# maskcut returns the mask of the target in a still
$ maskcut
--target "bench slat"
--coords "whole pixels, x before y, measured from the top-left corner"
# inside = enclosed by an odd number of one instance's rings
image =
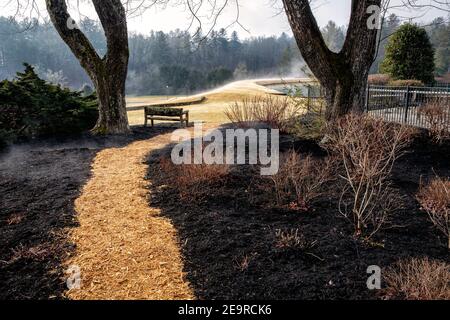
[[[148,117],[149,120],[153,120],[168,121],[175,121],[180,122],[180,118],[176,118],[162,117],[157,117],[152,116]]]
[[[183,111],[183,109],[179,108],[173,108],[155,107],[146,107],[145,110],[147,115],[166,116],[180,116],[184,114]]]

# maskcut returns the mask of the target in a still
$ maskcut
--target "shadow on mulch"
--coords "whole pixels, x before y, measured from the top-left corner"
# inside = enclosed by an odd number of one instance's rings
[[[187,279],[193,287],[196,297],[202,299],[378,299],[379,293],[367,289],[367,267],[378,264],[382,269],[402,258],[411,257],[428,257],[450,262],[445,240],[433,227],[415,199],[421,177],[425,182],[436,174],[450,176],[450,152],[449,145],[434,146],[427,138],[419,138],[409,149],[407,154],[396,163],[392,178],[394,187],[404,198],[404,208],[392,216],[392,228],[380,231],[369,245],[353,239],[351,225],[337,212],[337,196],[322,197],[314,202],[311,211],[302,212],[266,207],[253,202],[254,192],[261,181],[259,171],[249,166],[234,166],[226,178],[217,185],[207,185],[209,197],[204,202],[194,203],[180,199],[178,190],[160,174],[159,160],[170,155],[170,146],[150,154],[148,178],[152,181],[150,205],[160,208],[163,215],[171,220],[178,231]],[[316,245],[307,251],[294,249],[282,250],[275,246],[277,230],[288,231],[297,229],[310,242]],[[287,141],[282,142],[282,149],[295,148],[298,152],[323,157],[327,153],[312,141]]]
[[[0,153],[0,299],[61,299],[66,288],[64,273],[61,263],[73,253],[75,247],[67,238],[68,229],[76,227],[77,223],[74,202],[91,175],[91,164],[98,151],[113,147],[123,147],[135,141],[146,139],[170,132],[173,128],[159,128],[145,129],[136,127],[130,136],[109,136],[97,137],[86,134],[80,137],[69,137],[58,139],[44,139],[12,146]]]

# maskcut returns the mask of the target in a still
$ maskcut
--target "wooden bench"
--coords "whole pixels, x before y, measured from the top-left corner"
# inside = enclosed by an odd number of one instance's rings
[[[153,128],[155,120],[170,121],[177,121],[181,123],[181,125],[189,126],[189,111],[185,111],[181,108],[164,107],[148,106],[144,108],[145,112],[145,126],[147,126],[149,120],[151,121],[151,125]]]

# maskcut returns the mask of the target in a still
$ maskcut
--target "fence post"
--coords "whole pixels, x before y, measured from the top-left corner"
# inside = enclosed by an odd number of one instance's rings
[[[369,107],[370,91],[370,84],[367,84],[366,93],[365,109],[366,113],[369,113]]]
[[[405,110],[404,123],[407,124],[408,118],[408,112],[410,104],[410,86],[407,86],[406,91],[406,97]]]
[[[307,88],[307,110],[309,113],[310,109],[310,100],[311,96],[310,89],[310,85],[308,85]]]

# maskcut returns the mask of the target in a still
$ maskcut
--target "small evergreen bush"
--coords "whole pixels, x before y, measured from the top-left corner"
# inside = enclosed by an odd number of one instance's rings
[[[32,66],[25,64],[25,72],[17,73],[17,77],[12,81],[5,80],[0,82],[0,140],[3,144],[21,137],[34,137],[38,136],[79,133],[93,127],[98,117],[98,105],[96,95],[92,94],[84,97],[81,92],[76,92],[46,82],[39,78]]]
[[[434,50],[429,38],[425,29],[413,24],[403,24],[389,39],[386,49],[386,55],[381,67],[382,72],[388,74],[395,80],[402,80],[413,79],[422,81],[423,83],[430,84],[434,82],[434,72],[435,68],[434,59]]]

